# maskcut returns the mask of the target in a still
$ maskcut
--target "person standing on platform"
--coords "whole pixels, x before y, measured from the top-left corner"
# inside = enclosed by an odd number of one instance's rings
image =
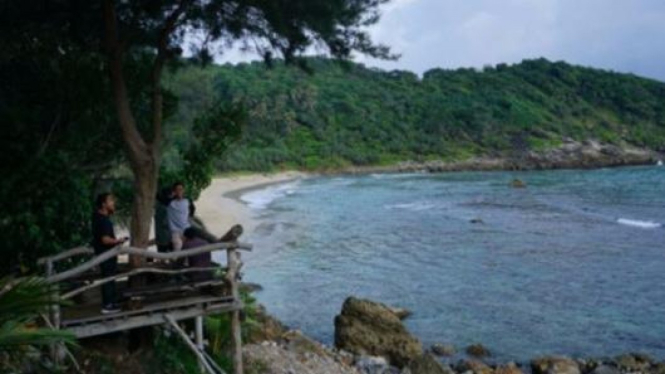
[[[91,227],[93,236],[92,245],[97,256],[103,253],[127,242],[129,238],[116,239],[113,223],[110,218],[115,212],[115,198],[112,194],[107,192],[97,196],[95,207],[97,209],[93,212]],[[102,305],[101,314],[107,314],[116,313],[121,310],[117,303],[115,281],[105,283],[101,286],[102,296]],[[117,272],[117,257],[113,257],[100,264],[101,276],[104,278],[115,276]]]

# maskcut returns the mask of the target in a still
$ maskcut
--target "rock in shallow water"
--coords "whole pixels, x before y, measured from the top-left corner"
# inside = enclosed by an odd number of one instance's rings
[[[494,374],[523,374],[523,372],[516,364],[511,362],[505,365],[501,365],[496,368],[494,372]]]
[[[404,367],[411,361],[421,356],[423,352],[421,343],[408,332],[400,320],[390,308],[383,304],[351,297],[344,302],[341,313],[335,319],[335,347],[360,355],[382,356],[387,358],[390,364],[400,367]]]
[[[612,366],[606,365],[600,365],[590,372],[592,374],[621,374],[620,370]]]
[[[432,354],[433,353],[438,356],[445,356],[447,357],[452,356],[456,354],[456,349],[454,345],[448,344],[437,344],[439,343],[435,344],[431,347]]]
[[[581,374],[578,364],[572,359],[565,357],[541,357],[543,358],[538,358],[531,361],[531,366],[533,374]]]
[[[407,369],[404,371],[411,374],[454,374],[454,372],[451,368],[446,365],[441,364],[432,354],[426,353],[425,354],[414,360],[409,364]]]
[[[614,361],[617,367],[623,371],[630,372],[643,372],[647,370],[651,365],[653,363],[653,359],[646,355],[635,353],[630,354],[625,354],[617,356]]]
[[[480,358],[490,356],[491,354],[489,350],[481,344],[475,344],[468,346],[466,349],[467,354],[474,357]]]
[[[394,307],[390,307],[390,310],[401,320],[403,320],[407,318],[413,314],[410,310],[404,308]]]
[[[481,361],[472,359],[473,360],[462,360],[456,365],[455,370],[459,373],[463,373],[470,372],[476,374],[493,374],[493,369],[486,364]]]

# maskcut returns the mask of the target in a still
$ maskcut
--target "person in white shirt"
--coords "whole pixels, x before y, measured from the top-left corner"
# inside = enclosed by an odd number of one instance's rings
[[[191,226],[189,218],[190,216],[190,201],[185,196],[185,188],[183,182],[178,182],[173,185],[173,199],[170,203],[167,209],[168,221],[172,239],[173,251],[181,251],[183,244],[183,239],[184,231]]]

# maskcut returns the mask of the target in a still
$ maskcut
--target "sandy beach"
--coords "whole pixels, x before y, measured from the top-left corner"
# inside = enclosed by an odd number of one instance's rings
[[[282,183],[307,176],[303,173],[294,171],[288,171],[271,174],[255,174],[214,178],[210,186],[203,191],[196,202],[197,214],[205,223],[210,232],[222,235],[234,224],[240,224],[245,228],[245,238],[256,228],[256,222],[252,219],[252,215],[248,206],[236,198],[244,191],[255,189],[278,183]]]

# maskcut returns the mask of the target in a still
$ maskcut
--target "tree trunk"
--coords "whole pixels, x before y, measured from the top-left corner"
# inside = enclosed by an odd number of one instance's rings
[[[161,67],[153,76],[153,132],[152,143],[146,142],[138,129],[130,103],[130,99],[123,71],[123,51],[121,43],[118,39],[118,34],[117,18],[114,0],[105,0],[104,5],[105,34],[109,73],[113,94],[114,102],[130,166],[134,176],[134,199],[132,205],[132,209],[130,229],[131,243],[133,247],[146,248],[149,241],[151,224],[157,187],[160,160],[159,153],[162,138],[161,136],[162,106],[160,81]],[[129,261],[134,267],[142,265],[143,258],[135,257]]]
[[[134,193],[132,205],[130,231],[132,246],[140,248],[146,248],[149,240],[155,199],[157,188],[159,167],[157,157],[148,157],[145,161],[137,165],[132,163],[131,165],[134,176],[133,189]],[[138,267],[142,265],[144,261],[144,257],[134,256],[130,256],[130,264],[134,267]]]

